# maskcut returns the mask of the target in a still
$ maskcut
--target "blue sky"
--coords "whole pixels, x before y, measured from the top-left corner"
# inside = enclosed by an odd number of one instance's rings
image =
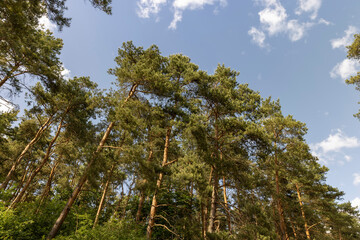
[[[327,1],[317,0],[252,0],[247,1],[231,0],[133,0],[113,1],[113,15],[109,16],[98,10],[92,8],[88,1],[68,0],[67,16],[72,17],[72,25],[61,32],[54,30],[56,36],[63,38],[64,46],[61,57],[70,77],[79,76],[89,76],[103,88],[109,88],[114,78],[107,74],[107,70],[115,65],[113,60],[123,42],[131,40],[138,46],[148,47],[152,44],[157,44],[164,55],[182,53],[188,56],[203,69],[212,74],[218,63],[223,64],[240,72],[239,83],[248,83],[251,88],[260,92],[264,98],[270,96],[281,101],[284,114],[291,114],[298,120],[306,123],[309,130],[306,138],[313,151],[330,170],[328,176],[328,183],[346,192],[345,200],[360,205],[360,122],[352,115],[358,111],[359,95],[352,86],[347,86],[343,80],[360,69],[359,63],[346,60],[346,46],[352,42],[354,33],[360,32],[360,0]],[[52,28],[45,20],[44,24]]]

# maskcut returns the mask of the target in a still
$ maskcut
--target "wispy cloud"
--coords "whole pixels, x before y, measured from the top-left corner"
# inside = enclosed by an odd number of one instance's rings
[[[305,23],[301,23],[297,20],[291,20],[287,23],[287,27],[289,38],[292,42],[300,40],[305,34],[307,30],[315,24],[307,22]]]
[[[356,186],[360,184],[360,174],[358,173],[354,173],[353,175],[354,177],[353,184]]]
[[[328,25],[333,24],[331,22],[326,20],[322,18],[320,18],[318,22],[320,24],[324,24],[328,26]]]
[[[346,49],[345,47],[349,45],[353,42],[354,38],[354,33],[355,35],[358,31],[358,29],[357,28],[353,26],[349,26],[347,30],[345,30],[345,36],[344,36],[341,38],[334,39],[330,40],[331,44],[333,49],[338,48],[343,48],[344,50]]]
[[[163,4],[164,6],[167,2],[167,0],[141,0],[137,2],[138,9],[137,12],[138,16],[142,18],[149,18],[150,16],[151,15],[155,15],[159,13]]]
[[[322,0],[298,0],[298,7],[296,11],[294,12],[298,15],[302,14],[303,13],[310,13],[311,15],[311,19],[315,19],[317,16],[317,15],[322,3]]]
[[[227,4],[227,0],[173,0],[171,6],[174,13],[173,19],[169,26],[170,29],[176,29],[178,23],[182,21],[183,13],[184,11],[189,10],[203,9],[205,5],[216,5],[224,8]],[[142,18],[148,18],[152,15],[157,17],[158,13],[160,12],[162,7],[166,5],[170,1],[166,0],[139,0],[137,3],[138,8],[137,11],[138,16]],[[214,11],[215,15],[219,12],[218,7]]]
[[[343,153],[344,150],[347,149],[360,147],[360,140],[355,137],[351,137],[347,136],[344,132],[339,129],[337,129],[330,134],[327,138],[322,141],[318,143],[312,144],[310,145],[314,155],[315,155],[324,163],[329,163],[330,161],[339,160],[340,163],[344,163],[343,159],[350,162],[351,157]]]
[[[185,10],[192,10],[201,9],[206,5],[211,5],[218,4],[224,8],[227,4],[227,0],[174,0],[172,6],[174,10],[174,17],[172,21],[169,26],[170,29],[176,29],[177,27],[178,21],[179,23],[182,19],[183,13]]]
[[[266,37],[265,33],[263,31],[256,29],[258,28],[252,27],[248,32],[248,34],[252,37],[252,41],[258,45],[258,46],[262,48],[266,47],[265,41]]]

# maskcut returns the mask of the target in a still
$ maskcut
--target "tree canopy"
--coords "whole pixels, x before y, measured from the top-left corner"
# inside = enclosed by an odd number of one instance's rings
[[[238,79],[239,72],[220,64],[213,73],[207,73],[183,54],[164,56],[156,45],[145,48],[126,41],[120,48],[113,67],[108,72],[115,77],[114,89],[101,91],[89,76],[66,79],[61,75],[62,64],[58,58],[63,44],[50,31],[39,28],[38,21],[45,14],[61,28],[69,25],[70,19],[65,17],[66,0],[23,1],[7,0],[0,2],[0,88],[7,86],[21,87],[21,76],[35,76],[41,80],[32,86],[27,86],[27,107],[21,116],[18,111],[0,113],[0,239],[246,239],[321,239],[360,239],[359,212],[343,199],[344,193],[326,183],[327,168],[321,165],[305,141],[306,125],[293,117],[282,113],[280,101],[262,97],[259,93]],[[90,0],[93,6],[111,14],[110,0]],[[358,43],[359,35],[349,50],[349,57],[359,59]],[[354,75],[348,82],[358,86],[360,77]]]

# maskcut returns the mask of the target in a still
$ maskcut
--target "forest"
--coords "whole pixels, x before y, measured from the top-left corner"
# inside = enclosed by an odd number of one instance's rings
[[[0,239],[7,239],[222,239],[295,240],[308,239],[325,240],[336,239],[343,240],[360,239],[360,222],[358,210],[342,200],[344,192],[326,183],[327,168],[321,165],[305,140],[307,129],[305,124],[282,112],[279,100],[261,97],[259,92],[238,81],[238,72],[222,64],[211,74],[201,69],[182,53],[164,56],[156,45],[145,48],[126,41],[119,49],[113,65],[107,72],[116,78],[112,89],[99,89],[96,83],[84,76],[67,79],[62,76],[63,65],[59,58],[63,43],[48,30],[39,28],[39,19],[45,14],[60,28],[70,27],[70,19],[63,16],[66,9],[65,0],[1,0],[0,6],[0,88],[16,94],[22,92],[26,94],[27,109],[0,112]],[[111,0],[89,0],[94,7],[111,15]],[[349,58],[360,59],[360,34],[349,48]],[[354,76],[347,81],[358,88],[360,76]],[[27,84],[23,78],[36,79],[35,84]]]

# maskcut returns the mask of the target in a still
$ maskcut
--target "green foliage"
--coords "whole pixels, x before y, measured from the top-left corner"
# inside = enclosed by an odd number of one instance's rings
[[[54,238],[57,240],[80,240],[84,239],[91,240],[103,239],[112,240],[141,240],[145,239],[143,231],[140,226],[133,222],[128,220],[116,221],[118,220],[110,220],[110,221],[101,226],[94,228],[84,226],[80,228],[73,234],[65,237],[61,236]]]
[[[37,77],[49,88],[56,88],[57,81],[61,78],[62,64],[58,57],[62,48],[62,40],[54,37],[50,31],[43,31],[38,26],[38,19],[46,12],[41,1],[26,1],[6,0],[0,2],[0,18],[4,20],[0,24],[0,34],[1,38],[0,45],[0,87],[7,83],[18,89],[20,88],[19,82],[21,75],[28,74]]]
[[[230,234],[232,233],[227,232],[223,231],[225,232],[221,231],[223,232],[213,233],[209,233],[207,234],[207,238],[210,240],[234,240],[238,238],[234,238],[236,237]],[[244,239],[243,237],[242,239]]]
[[[348,55],[346,56],[350,59],[360,60],[360,34],[355,34],[355,39],[353,43],[349,46],[347,46],[348,50]],[[358,72],[355,76],[351,76],[350,78],[346,80],[346,83],[349,84],[355,85],[356,90],[360,91],[360,72]],[[360,118],[360,110],[358,113],[353,116],[357,117],[359,120]]]
[[[5,206],[1,206],[0,217],[0,239],[30,239],[42,239],[48,232],[52,220],[54,219],[53,212],[56,211],[62,206],[63,202],[58,202],[50,202],[42,208],[41,214],[36,214],[36,210],[38,206],[36,202],[29,203],[25,203],[18,206],[15,210],[9,209]]]
[[[186,56],[179,54],[164,57],[156,45],[147,48],[137,47],[131,42],[124,43],[115,60],[117,66],[108,71],[116,77],[116,87],[105,96],[89,78],[81,77],[65,80],[57,75],[62,68],[57,59],[61,43],[49,33],[34,28],[40,15],[32,16],[30,2],[4,1],[0,5],[15,4],[9,13],[12,17],[5,21],[0,31],[16,23],[15,16],[24,12],[30,14],[18,19],[20,26],[30,29],[28,33],[34,34],[32,41],[38,42],[37,37],[43,39],[42,46],[36,46],[27,52],[21,46],[21,36],[13,45],[0,41],[4,50],[0,53],[1,77],[16,84],[16,71],[33,70],[43,81],[36,84],[28,95],[28,108],[18,122],[17,112],[0,114],[0,178],[9,180],[1,193],[0,226],[0,239],[42,239],[47,236],[60,211],[66,214],[56,239],[144,239],[150,219],[155,219],[152,235],[154,239],[216,239],[274,239],[297,235],[297,239],[306,239],[306,229],[312,239],[335,239],[341,235],[343,239],[360,239],[359,214],[349,203],[339,204],[344,193],[326,184],[327,167],[321,166],[305,141],[306,126],[292,117],[282,115],[280,102],[261,98],[260,94],[237,81],[238,72],[220,64],[213,75],[203,72]],[[65,26],[68,20],[62,16],[66,8],[64,0],[33,1],[42,6],[37,15],[49,10],[53,21]],[[13,63],[6,60],[7,49],[14,48],[21,55],[35,50],[34,61],[12,71]],[[109,1],[91,1],[94,5],[108,12]],[[12,204],[19,195],[21,199],[16,205]],[[37,63],[42,56],[44,65]],[[52,61],[52,68],[46,65]],[[6,177],[12,171],[11,179]]]

